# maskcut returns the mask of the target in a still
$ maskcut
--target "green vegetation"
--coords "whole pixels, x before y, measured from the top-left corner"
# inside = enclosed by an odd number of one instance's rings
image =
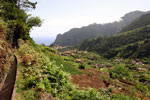
[[[18,59],[18,71],[16,85],[16,100],[42,100],[46,98],[53,100],[137,100],[139,99],[144,100],[145,98],[150,96],[150,76],[150,61],[149,63],[150,55],[150,26],[145,26],[126,32],[111,36],[99,37],[98,39],[88,40],[83,43],[79,46],[80,50],[85,50],[83,51],[78,51],[73,47],[63,48],[63,50],[58,51],[50,47],[35,44],[29,35],[30,30],[34,27],[40,26],[42,22],[39,17],[33,17],[27,14],[25,10],[31,9],[35,9],[37,2],[34,3],[27,0],[1,0],[0,3],[1,10],[0,11],[0,78],[2,79],[4,71],[7,72],[12,61],[12,55],[15,54]],[[102,34],[110,35],[118,32],[122,26],[119,25],[123,22],[115,22],[111,23],[102,25],[93,24],[88,26],[89,30],[85,27],[81,28],[81,33],[90,33],[85,39],[97,37],[100,31],[105,32]],[[129,17],[130,13],[124,16],[122,20],[126,21],[126,24],[138,16],[134,16],[129,20],[125,19]],[[95,33],[94,37],[91,33],[93,33],[96,28],[102,27]],[[82,41],[72,41],[75,43],[69,42],[73,45],[78,43]],[[138,13],[139,17],[144,12],[138,12],[138,11],[131,14]],[[79,30],[79,29],[74,29],[70,31]],[[113,25],[119,26],[114,28]],[[136,96],[140,93],[140,97]],[[112,59],[105,59],[107,58],[114,58]],[[77,32],[73,32],[74,35]],[[89,51],[95,52],[93,53],[87,51]],[[106,34],[110,32],[113,33]],[[99,85],[98,87],[94,85]]]
[[[123,61],[118,63],[114,63],[114,66],[116,66],[112,68],[109,73],[111,78],[119,80],[119,81],[129,85],[134,86],[133,88],[132,86],[132,91],[135,90],[137,94],[138,93],[141,93],[143,98],[144,97],[147,95],[149,95],[149,92],[148,92],[150,88],[149,89],[149,85],[148,83],[150,82],[149,79],[150,72],[147,67],[149,65],[144,65],[140,62],[137,62],[133,60],[129,60],[125,59],[127,60],[121,60]]]
[[[37,47],[30,45],[26,44],[21,46],[16,54],[20,56],[20,59],[22,59],[22,61],[19,67],[19,77],[17,83],[17,93],[24,97],[25,99],[26,100],[37,100],[42,98],[39,98],[41,94],[46,92],[51,94],[54,97],[61,100],[85,100],[86,97],[87,99],[88,100],[104,100],[98,91],[91,89],[88,91],[81,90],[77,90],[77,87],[71,83],[70,79],[70,75],[62,70],[62,69],[60,68],[64,66],[57,66],[55,62],[50,59],[47,55],[48,54],[44,54],[46,49],[51,51],[48,52],[51,53],[55,53],[55,50],[54,50],[50,48],[36,45]]]
[[[76,68],[79,67],[77,66],[79,65],[74,62],[69,62],[71,59],[72,61],[74,60],[70,57],[64,57],[57,54],[56,50],[49,47],[42,46],[37,45],[33,47],[36,48],[37,51],[40,52],[42,51],[51,61],[54,61],[57,66],[62,66],[60,67],[63,71],[73,74],[82,74],[83,72]]]
[[[8,1],[2,0],[1,2],[0,0],[0,5],[2,8],[0,12],[0,18],[7,23],[7,41],[8,39],[10,43],[11,43],[13,47],[18,47],[18,39],[21,38],[25,40],[31,39],[30,38],[29,33],[32,27],[36,26],[40,26],[41,24],[41,20],[37,17],[32,17],[25,12],[25,11],[26,9],[30,9],[35,8],[36,3],[31,2],[27,0],[16,0]],[[25,10],[23,10],[24,8]]]
[[[111,100],[135,100],[137,99],[126,97],[127,96],[116,95],[112,95],[112,96]]]
[[[131,57],[132,58],[140,58],[149,57],[149,42],[150,34],[149,26],[146,26],[139,28],[135,30],[126,32],[125,33],[121,33],[113,36],[105,37],[100,37],[96,39],[86,41],[82,43],[79,47],[80,50],[83,50],[94,51],[103,56],[107,58],[112,58],[117,56],[127,58]],[[143,41],[145,42],[142,42]]]
[[[66,51],[60,53],[62,54],[58,56],[57,51],[49,47],[47,47],[40,45],[33,44],[29,42],[28,42],[26,43],[20,47],[16,53],[21,61],[19,65],[19,72],[17,82],[17,86],[16,91],[18,96],[19,95],[26,100],[38,100],[42,99],[42,95],[45,93],[49,93],[49,95],[58,100],[106,100],[111,98],[115,100],[116,97],[118,100],[122,100],[123,98],[127,100],[137,100],[123,95],[118,95],[112,94],[112,92],[108,89],[101,90],[97,91],[97,90],[91,88],[84,90],[78,90],[78,87],[71,83],[71,74],[90,74],[79,71],[80,65],[80,64],[86,66],[85,68],[94,68],[98,70],[104,69],[109,69],[108,65],[111,62],[96,54],[82,51],[78,51],[74,50],[70,52]],[[122,66],[124,71],[122,72],[117,62],[115,63],[114,63],[112,67],[114,66],[118,66],[119,67],[115,67],[110,71],[114,74],[112,75],[118,75],[114,77],[117,78],[121,78],[125,76],[127,77],[122,79],[127,79],[132,76],[129,74],[133,72],[129,69]],[[73,63],[77,66],[76,67],[71,65],[69,66],[68,64],[68,68],[79,70],[77,72],[65,70],[64,69],[68,62],[70,64]],[[74,62],[76,58],[77,59],[83,59],[84,57],[84,63],[80,62]],[[102,65],[98,67],[93,66],[91,65],[97,64],[97,62],[101,63]],[[140,87],[144,85],[140,82],[138,87],[137,85],[137,89],[140,90],[139,86]],[[124,64],[129,61],[123,61],[121,65],[125,65]],[[119,69],[120,73],[121,74],[117,74]],[[106,73],[109,73],[109,70],[107,70]],[[17,100],[19,100],[19,97],[16,97]],[[62,64],[59,64],[61,60]],[[131,81],[132,78],[128,80]],[[74,53],[74,55],[71,54]],[[94,61],[92,60],[95,59]]]
[[[132,22],[128,25],[122,29],[122,32],[130,31],[131,30],[142,27],[143,26],[150,25],[150,14],[148,11],[148,13],[143,15]]]

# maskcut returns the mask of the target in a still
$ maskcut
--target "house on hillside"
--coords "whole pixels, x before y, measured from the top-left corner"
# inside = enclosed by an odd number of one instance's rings
[[[80,63],[82,63],[84,61],[80,59],[76,59],[75,62]]]
[[[137,71],[148,71],[150,69],[144,68],[137,68]]]
[[[100,64],[96,63],[98,64],[90,65],[94,68],[99,68]]]

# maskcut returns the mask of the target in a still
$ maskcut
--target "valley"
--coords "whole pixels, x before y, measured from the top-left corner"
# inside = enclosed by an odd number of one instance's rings
[[[54,43],[48,46],[36,44],[34,40],[30,36],[31,30],[35,27],[40,27],[44,20],[36,16],[35,17],[27,12],[36,9],[37,2],[33,2],[28,0],[1,0],[0,3],[0,100],[150,100],[150,19],[150,11],[133,11],[125,14],[119,21],[115,21],[111,23],[99,24],[94,23],[80,28],[74,28],[63,34],[58,34]],[[37,42],[40,43],[47,41],[48,37],[43,35],[44,39]],[[57,26],[58,21],[52,23]],[[38,34],[36,39],[39,39]],[[47,24],[51,27],[50,23]],[[45,15],[48,15],[47,11]],[[59,23],[59,25],[63,23]],[[45,30],[42,34],[44,34]]]
[[[148,90],[149,86],[149,81],[143,81],[143,78],[146,76],[144,75],[149,76],[150,70],[150,64],[145,64],[138,59],[133,60],[133,59],[114,58],[114,59],[109,60],[95,54],[87,52],[88,51],[78,51],[74,50],[76,51],[66,51],[62,53],[63,56],[72,57],[69,59],[74,59],[72,63],[77,62],[79,67],[78,68],[84,72],[86,72],[84,74],[74,75],[72,75],[72,82],[79,86],[79,89],[85,89],[89,87],[94,88],[98,90],[104,89],[108,90],[110,89],[112,94],[122,94],[130,96],[136,96],[139,98],[145,98],[145,100],[150,99],[148,95],[149,94]],[[148,93],[146,98],[145,92],[146,93]],[[144,96],[145,94],[145,97],[141,97]]]

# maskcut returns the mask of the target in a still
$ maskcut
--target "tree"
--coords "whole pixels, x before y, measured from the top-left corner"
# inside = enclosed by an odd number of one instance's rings
[[[30,17],[27,21],[27,22],[29,28],[36,27],[40,27],[42,22],[40,18],[38,17]]]
[[[17,0],[17,5],[21,8],[25,8],[26,9],[30,8],[35,9],[36,7],[37,2],[31,2],[28,0]]]
[[[4,21],[8,23],[9,32],[8,30],[7,34],[8,33],[7,37],[10,42],[11,42],[13,47],[18,47],[18,39],[21,38],[25,40],[31,39],[29,35],[29,33],[32,28],[32,27],[36,27],[41,26],[42,21],[41,20],[39,17],[32,17],[26,13],[26,10],[31,8],[35,9],[35,7],[37,3],[35,2],[36,3],[31,2],[28,0],[4,0],[0,1],[0,18],[1,16],[4,20]]]
[[[20,8],[31,8],[35,9],[36,7],[37,2],[32,2],[28,0],[1,0],[0,2],[4,2],[2,3],[6,2],[9,3],[13,4],[12,3],[16,5]]]

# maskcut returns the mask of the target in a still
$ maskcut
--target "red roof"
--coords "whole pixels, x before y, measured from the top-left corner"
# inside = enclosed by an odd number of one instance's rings
[[[82,62],[82,60],[80,59],[76,59],[76,62]]]

